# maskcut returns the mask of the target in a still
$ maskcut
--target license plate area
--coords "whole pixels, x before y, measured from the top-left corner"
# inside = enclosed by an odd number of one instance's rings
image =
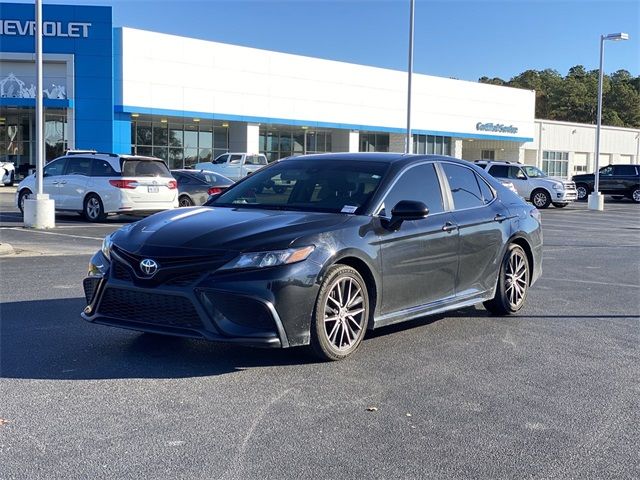
[[[148,186],[148,193],[158,193],[159,191],[159,186]]]

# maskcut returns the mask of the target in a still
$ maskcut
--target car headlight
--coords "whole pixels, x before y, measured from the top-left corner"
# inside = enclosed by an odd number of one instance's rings
[[[223,270],[270,267],[287,264],[291,264],[305,260],[314,250],[315,246],[300,247],[283,250],[243,253],[219,269]]]
[[[102,253],[105,257],[105,258],[110,259],[110,253],[112,245],[112,241],[113,233],[112,233],[104,237],[101,249]]]
[[[558,183],[554,184],[553,184],[552,188],[556,190],[563,190],[564,188],[565,187],[561,184]]]

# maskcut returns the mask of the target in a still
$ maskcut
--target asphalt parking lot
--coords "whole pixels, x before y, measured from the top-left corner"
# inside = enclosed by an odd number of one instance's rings
[[[479,306],[386,328],[369,335],[356,355],[338,363],[317,363],[302,350],[260,350],[179,339],[160,339],[142,334],[84,323],[78,316],[84,306],[81,283],[90,255],[99,247],[103,236],[133,218],[122,217],[97,225],[86,224],[76,216],[58,217],[56,230],[44,232],[24,230],[10,190],[0,188],[0,242],[13,244],[18,254],[0,257],[0,478],[184,478],[195,479],[336,478],[639,478],[640,466],[640,207],[628,201],[606,203],[604,212],[589,211],[584,203],[542,211],[545,243],[542,279],[531,289],[526,308],[510,318],[491,317]]]

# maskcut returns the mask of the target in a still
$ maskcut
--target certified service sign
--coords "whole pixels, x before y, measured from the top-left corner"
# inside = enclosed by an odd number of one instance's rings
[[[490,123],[486,123],[478,122],[476,125],[476,130],[479,131],[495,132],[502,133],[508,133],[515,134],[518,132],[518,128],[511,125],[498,124]]]

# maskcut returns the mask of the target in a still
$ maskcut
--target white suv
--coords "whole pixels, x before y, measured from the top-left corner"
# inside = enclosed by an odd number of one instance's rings
[[[55,202],[55,210],[60,211],[69,211],[81,213],[88,221],[95,222],[104,220],[109,213],[150,213],[178,207],[178,194],[177,183],[163,161],[157,158],[114,154],[89,151],[71,151],[64,156],[54,159],[45,166],[43,172],[43,189]],[[35,174],[27,177],[18,185],[16,193],[16,206],[23,212],[24,200],[36,191]]]

